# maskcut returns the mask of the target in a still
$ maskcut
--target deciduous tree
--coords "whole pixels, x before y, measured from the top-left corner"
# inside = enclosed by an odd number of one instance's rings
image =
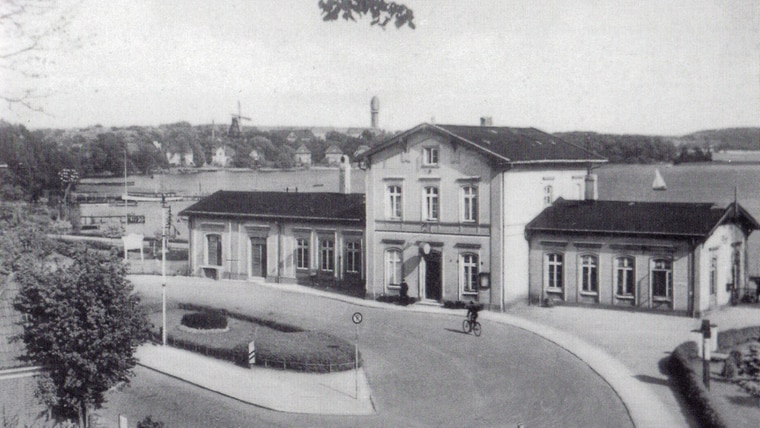
[[[60,418],[79,421],[86,428],[88,409],[102,407],[106,390],[122,382],[129,382],[136,359],[134,355],[137,346],[147,339],[147,318],[139,306],[139,298],[132,293],[133,287],[126,277],[126,267],[116,252],[105,253],[80,247],[73,250],[65,263],[42,262],[38,259],[27,259],[15,276],[21,286],[14,307],[25,315],[24,330],[19,339],[26,345],[27,353],[26,359],[43,368],[44,375],[41,385],[46,385],[48,403],[53,405],[54,414]]]
[[[322,12],[324,21],[334,21],[341,17],[345,20],[356,21],[356,17],[370,16],[372,20],[370,25],[378,25],[383,28],[391,21],[394,21],[395,27],[400,28],[406,25],[413,29],[415,28],[413,11],[404,4],[393,1],[388,2],[384,0],[320,0],[318,5]]]

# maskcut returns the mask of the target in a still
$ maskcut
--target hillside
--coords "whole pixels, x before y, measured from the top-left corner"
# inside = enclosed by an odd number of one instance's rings
[[[714,151],[727,150],[760,150],[760,128],[728,128],[716,130],[706,130],[697,132],[679,137],[673,138],[674,145],[680,146],[684,144],[705,147],[709,144]]]

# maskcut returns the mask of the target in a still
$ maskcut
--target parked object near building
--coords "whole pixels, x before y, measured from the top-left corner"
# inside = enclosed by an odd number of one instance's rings
[[[409,283],[409,296],[435,302],[475,299],[492,309],[528,299],[528,246],[524,233],[525,225],[559,197],[578,200],[596,196],[596,179],[588,173],[592,166],[606,162],[604,158],[534,128],[519,128],[422,124],[389,139],[367,151],[367,247],[372,249],[367,255],[367,295],[398,294],[402,279]]]
[[[730,303],[733,295],[739,298],[748,290],[747,257],[747,240],[750,233],[760,227],[757,221],[743,208],[735,202],[724,209],[708,203],[680,203],[613,201],[576,201],[558,200],[539,215],[525,228],[530,247],[530,295],[533,302],[545,301],[614,306],[670,311],[696,316]]]

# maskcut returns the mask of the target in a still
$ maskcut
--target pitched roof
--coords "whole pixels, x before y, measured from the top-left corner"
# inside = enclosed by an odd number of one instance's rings
[[[534,128],[524,128],[481,126],[442,125],[423,123],[414,128],[392,137],[365,153],[369,157],[402,140],[408,136],[417,132],[426,131],[435,132],[449,137],[453,140],[471,147],[499,161],[514,165],[544,163],[603,163],[607,160],[599,155],[574,144],[565,141],[558,137]]]
[[[306,144],[302,144],[296,151],[297,154],[311,154],[311,151],[304,145]]]
[[[739,223],[748,230],[759,229],[760,225],[750,214],[738,204],[735,212],[733,203],[726,208],[720,208],[711,203],[636,202],[630,201],[569,201],[559,198],[554,204],[543,211],[526,226],[526,232],[553,232],[648,236],[655,237],[705,238],[718,226],[727,222]]]
[[[336,145],[332,144],[334,145],[332,145],[326,149],[325,153],[328,154],[341,154],[343,153],[340,148]]]
[[[180,212],[179,216],[190,216],[263,219],[268,220],[283,219],[313,222],[328,221],[346,223],[365,224],[365,203],[363,194],[351,194],[316,192],[311,193],[285,192],[271,192],[219,191]]]

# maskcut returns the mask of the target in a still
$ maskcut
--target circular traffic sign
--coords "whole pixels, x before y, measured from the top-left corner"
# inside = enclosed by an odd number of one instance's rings
[[[362,321],[362,314],[358,312],[355,312],[352,317],[352,321],[356,324],[360,324]]]

